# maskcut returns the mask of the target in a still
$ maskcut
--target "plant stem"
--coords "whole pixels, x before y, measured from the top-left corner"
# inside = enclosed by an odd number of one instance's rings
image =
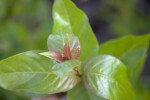
[[[77,76],[79,77],[83,77],[82,76],[79,72],[76,67],[73,69],[73,70],[77,72]]]

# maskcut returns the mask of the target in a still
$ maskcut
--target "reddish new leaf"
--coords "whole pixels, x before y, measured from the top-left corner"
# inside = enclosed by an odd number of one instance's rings
[[[72,54],[70,49],[70,45],[68,37],[68,33],[66,36],[65,43],[63,51],[64,60],[71,60],[72,58]]]
[[[70,36],[69,39],[70,46],[72,57],[72,59],[79,59],[81,50],[80,43],[77,37],[73,36]]]
[[[57,62],[63,62],[62,54],[61,54],[57,52],[50,51],[48,52],[38,53],[40,54],[50,58],[56,61]]]
[[[59,32],[61,33],[55,34],[56,35],[51,34],[48,39],[48,46],[49,52],[45,53],[41,53],[41,55],[43,55],[52,59],[58,62],[62,62],[66,60],[70,60],[74,59],[79,60],[81,50],[80,43],[77,37],[72,34],[70,34]]]

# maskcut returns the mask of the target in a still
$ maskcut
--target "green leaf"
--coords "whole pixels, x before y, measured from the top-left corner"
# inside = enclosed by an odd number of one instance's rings
[[[70,1],[72,0],[55,0],[55,2],[53,8],[53,16],[54,22],[53,33],[55,33],[59,31],[63,31],[67,32],[72,33],[79,38],[79,39],[81,46],[81,55],[80,59],[83,61],[87,59],[87,58],[97,54],[98,50],[97,52],[99,45],[98,47],[98,43],[89,24],[87,16]]]
[[[25,98],[17,95],[14,93],[10,91],[5,90],[1,88],[0,89],[0,100],[31,100],[29,98]]]
[[[133,79],[137,79],[141,72],[146,58],[146,55],[149,44],[150,37],[150,33],[149,35],[139,36],[129,36],[118,39],[111,40],[101,45],[99,49],[99,54],[108,54],[118,58],[125,64],[128,70],[128,76]]]
[[[16,94],[19,96],[26,98],[35,98],[35,97],[39,98],[43,98],[47,96],[49,96],[49,94],[47,94],[35,93],[24,91],[15,91],[15,95]],[[13,92],[14,92],[14,91],[13,90]]]
[[[107,100],[105,99],[104,99],[93,94],[94,93],[89,92],[83,87],[81,82],[79,82],[74,88],[69,91],[68,92],[67,96],[67,100]]]
[[[67,98],[67,100],[90,100],[88,96],[88,94],[86,90],[82,85],[81,82],[77,84],[72,90],[68,91]]]
[[[126,72],[126,68],[122,62],[121,62],[117,59],[111,56],[107,55],[99,55],[94,57],[93,57],[87,60],[84,64],[82,68],[83,74],[83,79],[85,87],[90,91],[91,91],[95,94],[99,96],[103,97],[107,99],[114,100],[134,100],[134,94],[132,90],[132,88],[128,80]]]
[[[143,78],[142,80],[140,79],[133,84],[133,85],[135,92],[136,96],[136,100],[150,100],[150,87],[147,85],[149,85]]]
[[[57,63],[54,61],[46,57],[39,55],[38,53],[42,52],[40,51],[31,51],[27,52],[21,53],[20,54],[10,57],[4,60],[0,61],[0,86],[6,89],[16,91],[25,91],[35,93],[48,94],[52,94],[54,93],[67,91],[73,88],[76,84],[78,80],[76,73],[73,69],[73,68],[78,66],[80,63],[80,61],[76,60],[69,60],[61,63]]]

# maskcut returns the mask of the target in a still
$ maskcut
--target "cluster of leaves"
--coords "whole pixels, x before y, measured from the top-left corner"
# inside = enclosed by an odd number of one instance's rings
[[[52,34],[48,37],[48,46],[49,52],[41,51],[42,50],[24,52],[19,54],[0,61],[0,85],[2,88],[14,91],[23,95],[32,94],[52,94],[62,92],[67,92],[67,100],[104,100],[108,99],[113,100],[132,100],[139,99],[139,95],[136,89],[140,91],[139,86],[136,86],[146,57],[147,50],[149,45],[150,35],[138,36],[128,36],[123,38],[111,40],[99,46],[96,38],[89,24],[87,16],[80,10],[69,0],[55,0],[53,8],[53,15],[54,23],[53,30]],[[144,100],[149,100],[148,96]],[[80,44],[81,46],[81,55],[80,52]]]

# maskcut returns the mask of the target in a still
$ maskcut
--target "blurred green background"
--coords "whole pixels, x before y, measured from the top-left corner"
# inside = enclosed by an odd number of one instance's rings
[[[49,1],[47,0],[0,0],[0,59],[2,59],[14,54],[21,52],[30,50],[35,49],[47,49],[46,43],[48,35],[49,35],[51,30],[52,24],[51,17],[51,10],[50,12],[51,7]]]
[[[47,50],[47,40],[48,36],[51,32],[52,27],[53,23],[52,18],[52,5],[55,0],[0,0],[0,60],[4,59],[12,55],[22,52],[26,51],[39,49],[43,50]],[[150,33],[150,0],[73,0],[78,7],[80,8],[88,15],[90,23],[97,37],[100,44],[110,39],[120,37],[131,34],[137,35],[141,35]],[[23,100],[23,98],[17,96],[11,92],[1,89],[0,90],[0,100]],[[150,73],[150,54],[148,57],[143,73],[143,77],[150,83],[149,79]],[[150,95],[147,91],[145,96]]]

